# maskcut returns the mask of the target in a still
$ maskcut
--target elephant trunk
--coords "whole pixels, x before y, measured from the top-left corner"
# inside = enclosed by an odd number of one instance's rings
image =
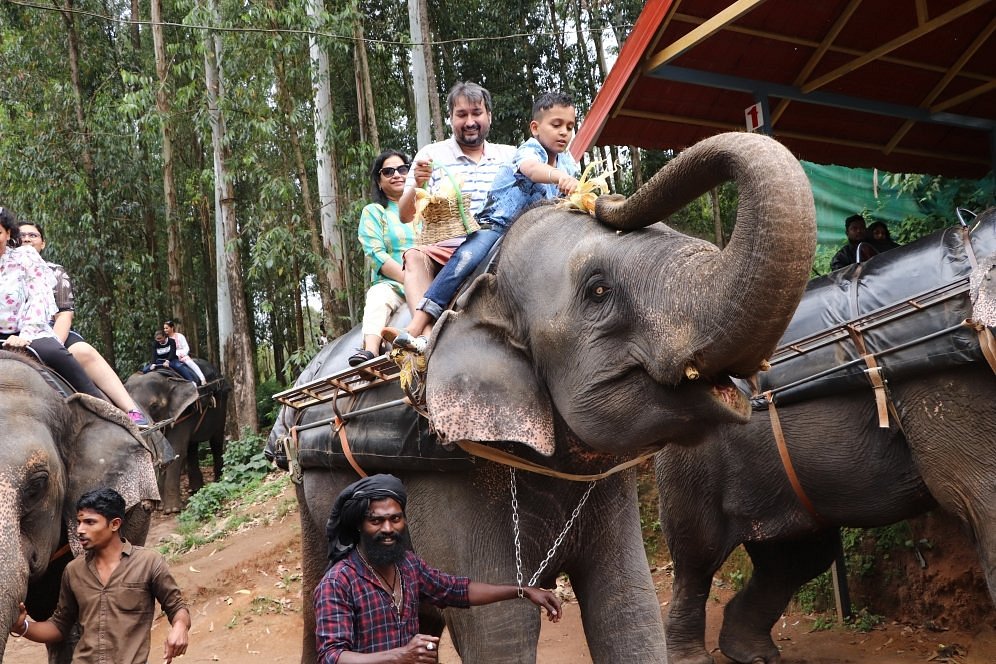
[[[601,197],[596,204],[596,217],[605,224],[623,230],[638,229],[660,221],[719,184],[733,180],[739,191],[736,225],[729,243],[721,252],[707,247],[695,253],[680,276],[681,287],[696,296],[688,299],[688,310],[680,313],[696,327],[687,376],[727,373],[745,376],[757,371],[777,344],[796,307],[809,277],[815,246],[815,209],[810,184],[800,164],[785,147],[767,136],[744,133],[727,133],[708,138],[685,150],[628,199]]]
[[[3,596],[0,600],[0,663],[4,658],[4,654],[9,631],[15,628],[14,624],[18,616],[19,604],[26,597],[29,571],[27,562],[22,553],[22,547],[19,538],[20,534],[15,522],[13,527],[6,528],[6,533],[0,537],[0,548],[3,557],[0,563],[0,588],[4,589]]]

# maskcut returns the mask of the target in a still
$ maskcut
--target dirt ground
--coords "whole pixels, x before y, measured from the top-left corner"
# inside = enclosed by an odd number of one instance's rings
[[[269,664],[298,663],[301,650],[301,589],[298,516],[292,490],[287,490],[272,500],[245,508],[252,518],[233,534],[180,556],[170,564],[190,603],[194,620],[188,653],[179,662],[259,662]],[[940,590],[938,597],[950,596],[953,614],[966,622],[951,622],[944,618],[909,625],[894,620],[865,633],[842,627],[814,632],[818,617],[788,612],[775,627],[774,638],[782,650],[784,664],[839,664],[869,662],[884,664],[921,664],[925,662],[948,662],[954,664],[993,664],[996,660],[996,621],[991,605],[973,620],[954,610],[961,601],[956,591]],[[578,605],[568,602],[560,624],[543,623],[537,661],[543,664],[584,664],[591,661],[583,638]],[[733,593],[718,582],[709,601],[707,647],[715,649],[723,604]],[[45,662],[45,647],[11,638],[4,661],[13,664]],[[153,546],[174,532],[175,518],[157,517],[148,542]],[[662,608],[665,612],[670,596],[671,578],[667,566],[654,570]],[[167,624],[161,615],[153,625],[151,662],[161,661],[161,650]],[[457,664],[461,661],[445,638],[439,661],[445,664]],[[714,650],[717,664],[726,664],[730,661]]]

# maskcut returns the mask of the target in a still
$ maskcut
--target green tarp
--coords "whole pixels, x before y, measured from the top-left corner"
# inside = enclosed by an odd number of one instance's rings
[[[875,221],[883,221],[894,231],[900,221],[908,217],[915,217],[922,214],[917,202],[909,195],[883,185],[884,173],[871,169],[862,169],[802,162],[803,167],[811,183],[815,200],[817,223],[817,241],[822,246],[837,248],[845,243],[844,220],[854,214],[862,214],[869,224]]]

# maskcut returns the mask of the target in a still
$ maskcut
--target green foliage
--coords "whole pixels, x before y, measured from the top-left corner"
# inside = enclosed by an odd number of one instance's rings
[[[256,434],[244,432],[242,438],[227,443],[224,456],[222,477],[206,485],[190,498],[186,507],[179,517],[180,526],[194,526],[214,517],[222,510],[227,501],[256,486],[267,474],[271,468],[262,451],[265,444],[265,438]]]
[[[257,414],[261,428],[266,429],[271,428],[282,405],[272,399],[273,395],[285,389],[274,377],[257,384],[256,394]]]
[[[863,608],[851,616],[848,626],[860,632],[867,632],[872,630],[875,626],[879,625],[884,621],[883,617],[869,612],[867,608]]]

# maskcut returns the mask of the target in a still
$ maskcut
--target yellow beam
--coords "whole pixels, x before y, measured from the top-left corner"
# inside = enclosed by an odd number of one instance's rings
[[[708,19],[688,33],[651,57],[644,66],[644,71],[650,71],[674,59],[687,50],[694,47],[739,18],[762,4],[766,0],[737,0],[725,9]]]

